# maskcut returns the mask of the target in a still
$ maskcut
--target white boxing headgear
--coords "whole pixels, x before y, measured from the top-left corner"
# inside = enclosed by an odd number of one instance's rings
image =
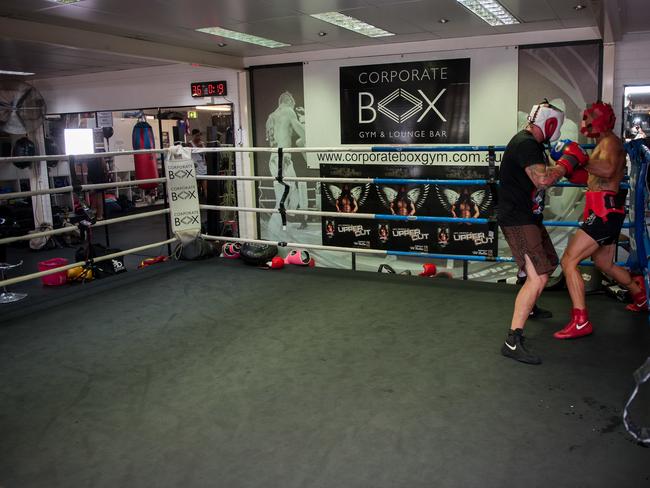
[[[537,126],[542,130],[544,137],[544,142],[556,141],[560,137],[561,127],[564,121],[564,112],[558,108],[549,103],[545,98],[544,101],[536,105],[534,105],[528,117],[528,122]]]

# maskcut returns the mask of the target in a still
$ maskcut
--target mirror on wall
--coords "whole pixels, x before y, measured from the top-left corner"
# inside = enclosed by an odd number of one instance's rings
[[[634,139],[644,139],[650,135],[650,85],[645,85],[641,86],[626,86],[624,93],[624,113],[622,127],[622,135],[627,142]]]

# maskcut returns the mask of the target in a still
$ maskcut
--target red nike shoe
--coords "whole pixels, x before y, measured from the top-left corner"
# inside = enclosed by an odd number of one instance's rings
[[[638,276],[633,276],[633,279],[640,288],[640,291],[632,296],[633,303],[626,306],[626,309],[633,312],[643,312],[648,311],[648,306],[645,287],[645,282],[643,276]]]
[[[593,328],[592,324],[589,320],[587,310],[576,309],[572,309],[572,314],[570,322],[561,330],[554,333],[554,337],[557,339],[570,339],[582,337],[593,333]]]

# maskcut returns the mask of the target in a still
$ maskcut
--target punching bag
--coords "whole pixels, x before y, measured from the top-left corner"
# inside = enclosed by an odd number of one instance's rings
[[[146,121],[140,121],[134,126],[132,136],[133,150],[150,149],[155,149],[154,135],[152,127]],[[136,180],[158,178],[157,162],[155,154],[136,154],[134,157]],[[152,189],[158,187],[157,183],[139,184],[138,186],[143,189]]]
[[[31,140],[26,137],[22,137],[15,142],[13,147],[12,154],[13,157],[36,156],[36,149],[34,144]],[[17,167],[21,169],[28,168],[31,164],[31,162],[14,162],[13,164]]]
[[[45,137],[44,141],[45,147],[45,155],[56,155],[60,154],[58,146],[55,140],[49,137]],[[48,160],[46,161],[48,168],[53,168],[57,166],[59,161],[57,160]]]

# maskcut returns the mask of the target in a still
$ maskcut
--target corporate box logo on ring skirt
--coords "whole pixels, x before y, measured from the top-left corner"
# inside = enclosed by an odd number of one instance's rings
[[[349,67],[340,67],[340,92],[341,144],[469,144],[469,116],[470,58]]]

